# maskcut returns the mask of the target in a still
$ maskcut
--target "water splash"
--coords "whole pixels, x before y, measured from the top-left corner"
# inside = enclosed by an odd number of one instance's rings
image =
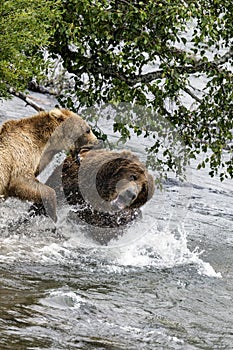
[[[58,225],[56,231],[54,231],[54,226],[48,218],[34,218],[28,223],[20,226],[12,225],[12,221],[8,213],[1,225],[0,254],[0,261],[6,263],[11,263],[14,261],[38,262],[42,264],[58,264],[63,265],[80,263],[80,256],[88,257],[89,261],[100,261],[98,265],[110,272],[120,273],[129,268],[138,269],[143,268],[164,269],[171,269],[180,266],[185,266],[190,265],[194,266],[199,274],[211,277],[221,277],[220,273],[214,271],[213,267],[208,262],[204,262],[201,258],[201,253],[198,248],[191,251],[188,246],[188,240],[187,233],[184,227],[173,228],[170,222],[164,227],[164,219],[162,224],[154,219],[149,222],[149,218],[145,211],[143,219],[135,223],[127,229],[125,233],[116,240],[111,240],[107,246],[101,246],[85,235],[85,229],[75,224],[70,223],[66,221],[67,212],[69,209],[64,207],[60,213]]]
[[[166,268],[170,269],[178,266],[195,265],[199,274],[211,277],[221,277],[221,274],[214,271],[213,267],[208,263],[203,261],[200,256],[204,251],[199,251],[198,247],[191,251],[188,247],[187,233],[183,226],[175,230],[171,230],[168,226],[161,231],[154,226],[144,235],[138,240],[129,245],[126,245],[127,235],[119,238],[119,242],[124,243],[117,251],[115,258],[116,263],[121,266],[142,267]],[[114,246],[115,242],[111,242],[109,247]]]

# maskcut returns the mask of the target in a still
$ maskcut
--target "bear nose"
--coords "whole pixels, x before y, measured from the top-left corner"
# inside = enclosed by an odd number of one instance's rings
[[[139,191],[138,185],[135,183],[130,182],[129,184],[128,182],[128,187],[124,188],[121,190],[120,190],[118,195],[111,203],[111,208],[114,210],[121,210],[130,206],[134,201],[137,198]]]
[[[128,188],[122,195],[124,196],[126,200],[131,200],[131,201],[135,199],[136,198],[136,194],[134,189],[132,188]]]
[[[125,207],[129,205],[134,201],[137,196],[136,189],[134,187],[130,187],[120,193],[118,197],[118,201],[125,204],[124,205]]]

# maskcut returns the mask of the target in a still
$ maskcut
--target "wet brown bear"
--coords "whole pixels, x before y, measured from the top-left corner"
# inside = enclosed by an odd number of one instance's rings
[[[138,216],[140,212],[139,208],[147,202],[152,196],[154,192],[154,179],[148,172],[145,166],[134,154],[129,151],[116,152],[105,150],[98,150],[83,146],[78,154],[73,153],[65,159],[64,163],[57,168],[47,181],[46,184],[52,187],[56,190],[57,196],[61,199],[66,199],[70,205],[78,205],[71,213],[69,217],[79,222],[82,221],[92,225],[91,230],[91,234],[97,240],[102,243],[107,243],[110,239],[119,235],[119,230],[109,232],[107,228],[114,228],[125,225]],[[43,207],[34,206],[35,213],[43,213]]]
[[[27,200],[39,203],[44,202],[49,216],[56,222],[56,198],[55,191],[49,187],[39,182],[36,177],[52,158],[55,153],[63,149],[70,149],[76,141],[76,147],[90,142],[91,143],[96,142],[96,138],[87,124],[81,117],[70,111],[63,109],[54,109],[49,112],[42,112],[31,117],[7,121],[0,127],[0,161],[1,165],[0,172],[0,196],[6,197],[17,197],[23,200]]]
[[[113,151],[92,149],[84,146],[80,151],[78,156],[71,155],[65,159],[62,171],[62,181],[64,193],[67,200],[70,204],[76,204],[89,203],[93,209],[103,212],[107,212],[114,213],[129,208],[139,208],[151,198],[154,192],[154,182],[153,178],[148,172],[144,164],[132,152],[128,151],[115,152]]]

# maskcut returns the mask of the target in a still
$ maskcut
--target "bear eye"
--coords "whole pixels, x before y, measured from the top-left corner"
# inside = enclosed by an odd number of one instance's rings
[[[137,180],[137,176],[135,175],[131,175],[130,177],[130,181],[136,181]]]
[[[91,130],[90,128],[87,128],[86,131],[87,134],[89,134]]]

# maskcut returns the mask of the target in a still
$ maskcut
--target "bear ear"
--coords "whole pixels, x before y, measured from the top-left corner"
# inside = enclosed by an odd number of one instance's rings
[[[65,120],[66,118],[66,117],[62,111],[62,110],[59,109],[59,108],[55,108],[49,112],[50,117],[54,118],[58,121],[60,122]]]

